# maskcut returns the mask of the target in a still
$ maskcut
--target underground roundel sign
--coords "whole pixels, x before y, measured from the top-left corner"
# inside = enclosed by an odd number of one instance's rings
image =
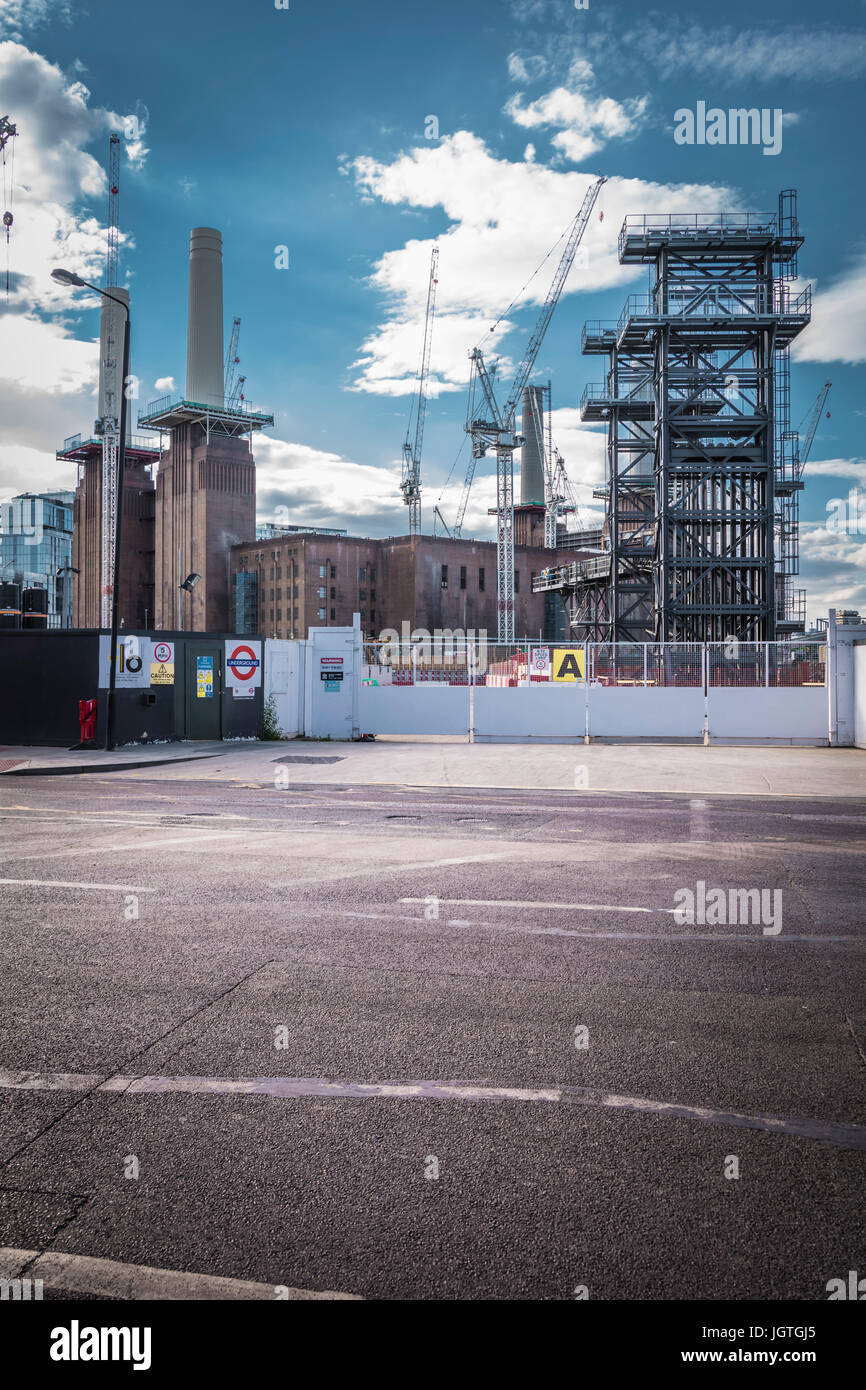
[[[261,685],[261,642],[232,640],[225,643],[225,656],[227,683],[230,687],[251,689]]]

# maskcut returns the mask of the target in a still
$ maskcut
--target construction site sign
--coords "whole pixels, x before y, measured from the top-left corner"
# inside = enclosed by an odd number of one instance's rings
[[[165,686],[174,684],[174,651],[172,642],[158,641],[152,644],[150,668],[150,681],[152,686]]]
[[[582,682],[584,678],[584,650],[580,648],[558,648],[553,651],[553,663],[552,678],[554,682]]]

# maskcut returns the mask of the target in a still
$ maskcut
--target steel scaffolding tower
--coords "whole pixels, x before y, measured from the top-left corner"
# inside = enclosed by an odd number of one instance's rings
[[[619,262],[650,266],[649,294],[630,296],[617,322],[586,324],[582,351],[608,357],[606,382],[586,389],[581,404],[582,419],[608,422],[606,483],[597,493],[607,501],[602,554],[570,569],[560,586],[569,596],[574,634],[585,640],[647,641],[771,640],[797,625],[790,579],[798,568],[798,493],[802,485],[797,433],[790,430],[789,347],[811,318],[811,289],[793,293],[800,236],[795,190],[781,193],[777,215],[735,214],[627,216],[619,235]]]

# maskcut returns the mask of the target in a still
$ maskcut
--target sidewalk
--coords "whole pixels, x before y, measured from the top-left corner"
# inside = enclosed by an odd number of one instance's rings
[[[4,775],[55,775],[83,771],[141,779],[214,781],[269,785],[284,768],[288,783],[325,786],[358,785],[511,789],[695,795],[866,798],[866,752],[857,749],[649,744],[470,745],[461,741],[397,739],[367,743],[342,743],[322,741],[183,743],[123,749],[110,754],[42,748],[0,748],[0,763],[13,762]]]

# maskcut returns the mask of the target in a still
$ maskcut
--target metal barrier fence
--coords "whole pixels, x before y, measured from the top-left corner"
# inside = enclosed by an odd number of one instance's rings
[[[591,686],[710,689],[733,688],[793,688],[825,686],[827,644],[817,641],[741,642],[733,639],[717,643],[547,643],[533,640],[507,644],[459,637],[446,633],[408,642],[364,642],[362,681],[368,685],[460,685],[513,687],[551,683],[571,684],[588,682]]]

